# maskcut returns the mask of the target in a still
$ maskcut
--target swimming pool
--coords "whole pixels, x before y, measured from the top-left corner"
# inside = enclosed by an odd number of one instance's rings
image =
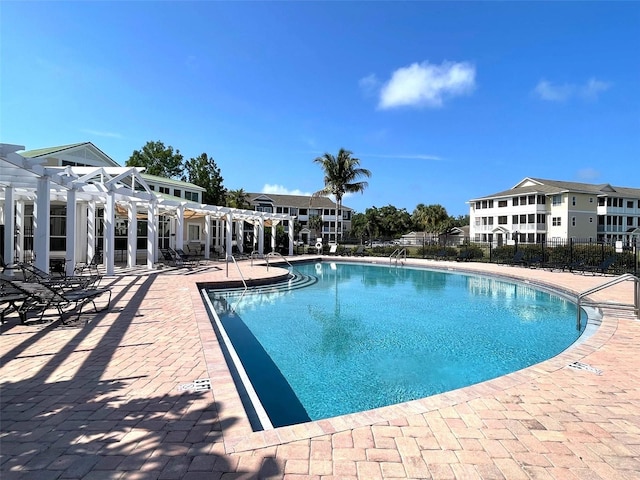
[[[295,269],[304,280],[299,288],[273,287],[246,293],[209,291],[216,314],[274,427],[361,411],[424,397],[491,379],[534,364],[556,355],[573,343],[581,333],[575,327],[576,305],[562,296],[535,289],[528,285],[504,281],[496,278],[415,268],[337,262],[295,265]]]

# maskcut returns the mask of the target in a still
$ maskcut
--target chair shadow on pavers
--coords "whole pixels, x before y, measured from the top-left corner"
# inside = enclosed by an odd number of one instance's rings
[[[164,367],[162,354],[158,355],[154,336],[148,337],[143,323],[156,324],[160,315],[150,299],[143,301],[156,277],[147,276],[125,281],[114,288],[114,309],[106,317],[83,328],[61,330],[52,324],[31,330],[31,334],[15,335],[0,345],[0,383],[2,390],[0,413],[2,420],[2,458],[0,478],[83,478],[95,474],[105,478],[110,472],[125,478],[129,475],[141,475],[149,479],[193,477],[194,471],[206,478],[228,472],[242,474],[241,479],[285,474],[275,461],[265,461],[254,471],[224,453],[223,432],[236,426],[240,418],[225,413],[225,403],[214,401],[210,390],[188,388],[194,378],[184,378],[184,384],[173,385],[155,377]],[[132,341],[132,328],[140,330],[140,342]],[[177,331],[171,337],[191,334]]]

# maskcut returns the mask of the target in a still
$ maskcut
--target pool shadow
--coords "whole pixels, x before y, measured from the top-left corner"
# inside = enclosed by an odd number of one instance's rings
[[[257,339],[236,312],[233,316],[229,315],[232,309],[224,297],[216,297],[215,303],[217,312],[228,336],[257,395],[273,426],[278,427],[306,422],[311,420],[308,414],[282,373]],[[231,358],[227,345],[222,340],[220,344],[249,418],[252,428],[256,431],[264,429],[265,425],[261,423],[255,408],[252,404],[249,395]],[[218,336],[221,337],[218,327],[212,319],[212,324]]]

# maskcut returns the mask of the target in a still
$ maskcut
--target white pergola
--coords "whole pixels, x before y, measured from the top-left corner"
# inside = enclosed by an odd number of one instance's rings
[[[29,159],[17,154],[24,146],[0,143],[0,223],[4,223],[4,259],[7,264],[23,260],[24,228],[24,203],[33,203],[33,234],[35,262],[36,267],[45,271],[49,270],[50,208],[52,201],[66,202],[66,273],[72,274],[81,250],[89,259],[95,255],[96,225],[96,213],[98,205],[104,208],[104,243],[103,260],[107,276],[114,274],[115,254],[115,212],[125,210],[129,222],[127,240],[127,265],[136,265],[137,249],[137,219],[146,217],[147,227],[146,266],[151,270],[159,257],[157,237],[159,215],[171,216],[176,222],[175,248],[183,248],[185,218],[204,218],[204,256],[208,259],[212,240],[211,224],[215,219],[224,222],[227,259],[231,254],[233,225],[236,221],[239,237],[245,222],[253,225],[259,255],[264,251],[263,236],[265,225],[275,226],[288,221],[289,255],[293,255],[294,216],[200,204],[174,198],[167,198],[151,190],[141,175],[142,167],[44,167],[42,158]],[[78,219],[81,208],[87,208],[87,239],[78,238]],[[271,247],[275,249],[276,229],[272,228]]]

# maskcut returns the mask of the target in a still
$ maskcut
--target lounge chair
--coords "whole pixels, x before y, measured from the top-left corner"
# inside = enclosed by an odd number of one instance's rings
[[[584,273],[588,272],[594,275],[597,273],[604,275],[615,262],[617,258],[614,256],[608,257],[599,264],[595,266],[585,265],[582,270]]]
[[[526,263],[524,259],[524,251],[520,250],[514,254],[514,255],[507,263],[512,266],[517,265],[523,265]]]
[[[361,245],[355,250],[354,255],[355,256],[364,256],[364,253],[365,249],[364,245]]]
[[[8,271],[15,270],[19,270],[20,268],[20,264],[6,264],[2,255],[1,253],[0,256],[0,273],[5,273],[5,271],[10,270]]]
[[[177,258],[181,260],[183,265],[186,265],[190,267],[198,266],[199,260],[197,256],[188,254],[181,249],[175,249],[173,252]]]
[[[456,261],[460,262],[461,261],[468,261],[472,259],[473,257],[473,252],[469,250],[466,250],[459,253],[456,258]]]
[[[225,248],[221,245],[216,245],[213,247],[213,251],[215,255],[218,260],[222,259],[226,259],[226,253]]]
[[[434,259],[439,260],[446,260],[448,256],[447,250],[444,248],[435,253],[434,258]]]
[[[331,255],[337,255],[338,245],[336,244],[331,244],[329,250],[328,254]]]
[[[160,251],[162,255],[163,259],[164,262],[169,265],[177,267],[182,265],[178,265],[178,260],[176,256],[170,250],[166,249],[161,249]]]
[[[41,312],[40,319],[41,321],[46,310],[53,308],[57,309],[61,322],[65,323],[64,315],[76,311],[79,319],[83,308],[88,303],[92,303],[96,313],[109,308],[111,297],[111,290],[107,288],[81,288],[66,290],[51,284],[16,281],[10,281],[6,279],[0,279],[6,288],[11,288],[17,294],[18,292],[27,298],[21,299],[21,304],[16,308],[23,323],[25,322],[28,312],[32,311]],[[105,307],[98,309],[95,300],[104,294],[109,294]],[[73,306],[70,310],[64,311],[68,306]]]
[[[22,262],[21,267],[24,281],[34,283],[45,283],[51,286],[55,286],[66,290],[70,290],[80,288],[96,288],[102,279],[102,275],[83,275],[65,276],[53,275],[43,271],[31,264]]]
[[[4,323],[5,314],[11,311],[12,309],[19,312],[20,305],[28,298],[28,294],[11,284],[8,280],[4,282],[4,279],[0,278],[0,306],[6,305],[0,312],[0,323]],[[22,322],[22,315],[21,320]]]
[[[544,262],[544,257],[540,255],[536,255],[527,261],[526,264],[529,268],[536,268],[542,266]]]
[[[74,269],[74,273],[81,275],[86,271],[93,275],[98,275],[99,273],[98,267],[102,264],[103,257],[101,252],[97,252],[88,262],[80,262],[76,264]]]

